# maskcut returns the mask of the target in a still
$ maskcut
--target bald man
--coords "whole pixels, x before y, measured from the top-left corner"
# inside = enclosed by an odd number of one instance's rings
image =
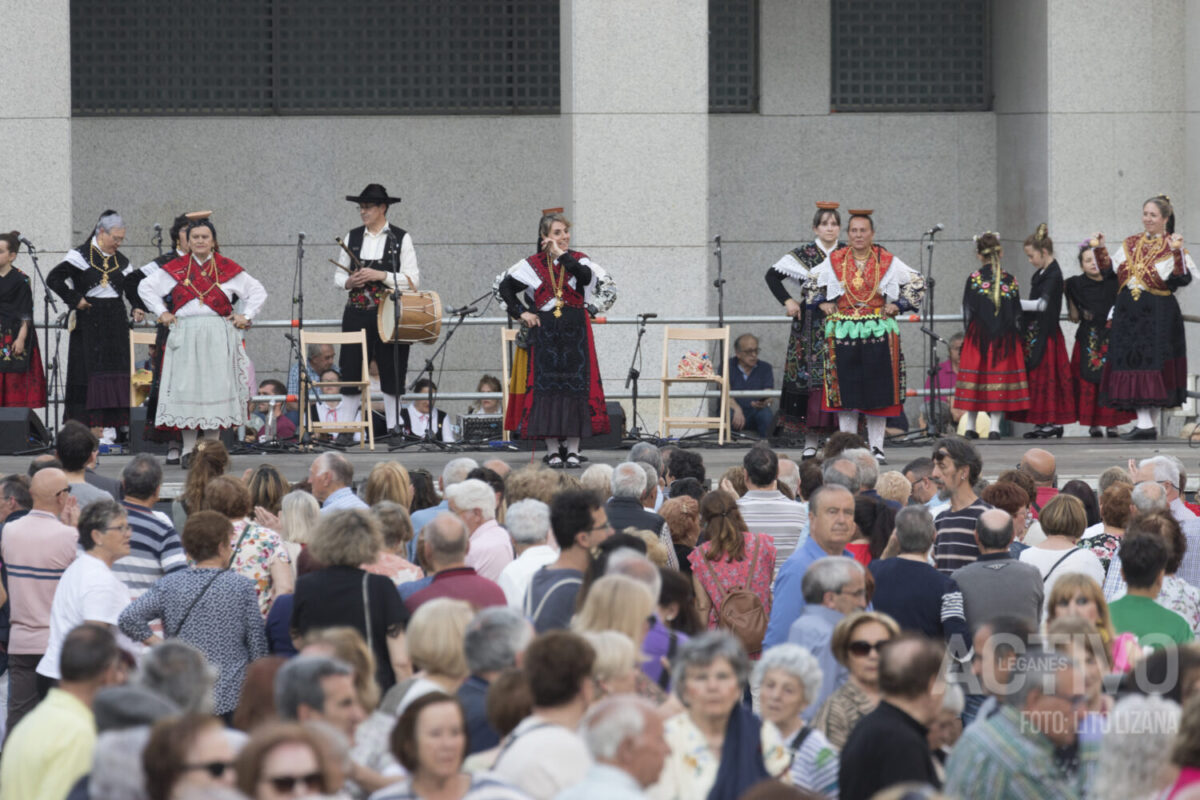
[[[1019,466],[1020,470],[1030,476],[1033,480],[1037,489],[1036,497],[1033,504],[1035,513],[1053,497],[1058,494],[1057,483],[1056,460],[1053,454],[1041,448],[1032,448],[1023,455]]]
[[[33,475],[30,490],[34,508],[25,516],[5,525],[0,540],[0,557],[7,566],[11,621],[9,644],[10,689],[7,725],[9,732],[51,689],[51,681],[34,672],[47,647],[51,604],[62,573],[75,559],[78,533],[73,524],[78,519],[78,509],[65,473],[58,468],[45,468]]]

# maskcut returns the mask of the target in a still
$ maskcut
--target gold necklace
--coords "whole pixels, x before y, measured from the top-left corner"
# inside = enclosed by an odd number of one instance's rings
[[[120,269],[120,264],[116,262],[115,255],[111,256],[105,254],[99,250],[102,261],[101,265],[96,264],[93,258],[93,253],[98,252],[94,244],[89,247],[88,261],[91,267],[101,272],[102,276],[100,287],[108,287],[110,283],[109,279],[109,275]],[[110,258],[115,262],[113,268],[107,268]]]
[[[202,301],[215,289],[220,287],[217,269],[215,261],[215,257],[210,256],[209,263],[209,267],[196,263],[193,255],[189,253],[187,270],[184,277],[183,285],[193,289]],[[202,291],[192,283],[191,278],[193,264],[200,269],[200,275],[209,278],[211,284],[207,290]]]
[[[555,276],[554,263],[547,253],[547,259],[551,285],[556,299],[556,304],[552,315],[557,318],[562,317],[562,308],[564,307],[563,294],[563,289],[565,284],[566,274],[565,267],[559,267],[559,278],[556,283]]]

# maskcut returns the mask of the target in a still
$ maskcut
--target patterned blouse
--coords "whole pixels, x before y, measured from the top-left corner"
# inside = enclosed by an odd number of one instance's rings
[[[716,629],[720,598],[730,591],[740,587],[749,589],[761,598],[766,615],[770,616],[772,599],[771,587],[776,557],[776,549],[770,535],[745,532],[744,537],[744,551],[742,560],[733,561],[726,557],[718,561],[707,561],[706,556],[711,549],[711,542],[706,542],[693,550],[688,556],[693,575],[701,584],[707,593],[711,602],[708,623],[709,629]],[[757,546],[758,550],[754,574],[750,576],[751,562]],[[712,577],[715,571],[717,581]]]
[[[658,782],[647,791],[647,796],[656,800],[693,800],[707,797],[716,780],[720,764],[720,754],[713,751],[704,735],[691,719],[686,711],[667,719],[664,725],[664,734],[670,750]],[[776,727],[767,721],[761,725],[761,750],[768,775],[779,776],[788,768],[791,756]]]
[[[1176,612],[1186,620],[1193,633],[1200,637],[1200,590],[1192,586],[1177,575],[1165,576],[1159,595],[1156,599],[1159,605]]]
[[[851,680],[847,680],[824,703],[813,720],[812,727],[823,733],[830,743],[839,750],[843,748],[851,732],[860,719],[872,711],[878,704],[878,699],[869,695],[861,689]]]
[[[268,654],[267,640],[253,581],[232,571],[190,567],[165,576],[127,607],[118,620],[121,631],[132,640],[140,642],[151,636],[150,621],[162,620],[166,636],[186,641],[199,649],[217,670],[213,693],[215,714],[231,713],[237,706],[247,665],[252,661]]]
[[[793,785],[813,792],[829,800],[838,800],[840,758],[838,752],[820,731],[811,729],[798,749],[794,743],[799,737],[799,731],[787,745],[793,757],[790,774]]]
[[[272,581],[269,567],[277,561],[291,565],[290,557],[280,536],[273,531],[243,519],[234,522],[231,545],[235,548],[232,567],[236,572],[251,579],[255,584],[260,612],[265,620],[273,599]],[[243,531],[247,531],[243,540]]]
[[[1099,559],[1106,573],[1113,557],[1119,549],[1121,542],[1121,538],[1104,532],[1093,536],[1080,539],[1077,546],[1083,549],[1091,550]]]

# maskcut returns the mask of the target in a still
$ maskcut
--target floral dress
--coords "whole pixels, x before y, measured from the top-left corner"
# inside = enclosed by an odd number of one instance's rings
[[[1176,612],[1186,620],[1193,633],[1200,636],[1200,590],[1190,585],[1181,578],[1172,575],[1165,577],[1159,595],[1156,599],[1159,605]]]
[[[692,800],[706,797],[715,783],[720,766],[720,755],[714,752],[705,736],[691,719],[686,711],[665,720],[664,734],[670,750],[658,782],[647,791],[647,796],[656,800]],[[768,721],[761,724],[761,750],[767,773],[779,777],[790,765],[791,755],[776,727]]]
[[[706,557],[712,546],[712,542],[706,542],[692,550],[688,557],[695,578],[699,580],[711,600],[708,622],[708,629],[717,629],[717,623],[719,598],[739,587],[749,589],[762,599],[764,609],[769,617],[771,609],[771,585],[777,549],[769,535],[745,532],[743,558],[737,561],[730,560],[727,556],[718,561],[707,561]],[[755,547],[759,548],[753,576],[750,573]],[[717,576],[714,582],[713,572]]]
[[[291,561],[283,541],[276,532],[244,519],[234,522],[231,544],[234,548],[232,569],[254,581],[260,610],[265,619],[269,611],[273,600],[270,566],[277,561],[290,565]]]
[[[1106,574],[1113,558],[1119,549],[1121,542],[1120,538],[1111,534],[1102,533],[1078,540],[1077,547],[1091,551],[1099,558]]]

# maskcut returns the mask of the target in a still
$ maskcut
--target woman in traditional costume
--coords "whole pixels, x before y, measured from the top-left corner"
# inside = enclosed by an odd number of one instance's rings
[[[1145,202],[1142,212],[1143,232],[1126,238],[1118,251],[1110,258],[1101,234],[1097,236],[1096,259],[1100,270],[1115,268],[1120,288],[1113,309],[1108,351],[1100,382],[1099,404],[1136,413],[1136,426],[1120,437],[1127,440],[1156,439],[1159,409],[1180,406],[1186,397],[1186,339],[1182,316],[1174,292],[1191,282],[1197,267],[1183,247],[1183,238],[1175,232],[1175,216],[1169,197],[1161,194]]]
[[[774,296],[784,307],[792,321],[786,354],[777,431],[784,436],[804,436],[803,459],[816,456],[820,435],[834,430],[837,426],[836,416],[823,410],[826,349],[824,325],[825,315],[814,300],[815,286],[811,272],[835,249],[846,245],[839,238],[841,219],[836,202],[818,202],[812,225],[814,239],[791,250],[766,272],[766,283]],[[795,289],[799,299],[792,296],[789,288]]]
[[[1078,324],[1072,356],[1072,378],[1078,405],[1078,422],[1089,427],[1089,435],[1094,438],[1118,436],[1116,426],[1134,420],[1134,413],[1102,406],[1098,401],[1099,385],[1107,353],[1109,337],[1108,320],[1119,290],[1118,279],[1110,264],[1101,271],[1093,248],[1103,242],[1103,234],[1098,234],[1080,246],[1078,258],[1081,273],[1066,280],[1064,286],[1069,318]]]
[[[1028,298],[1021,301],[1025,331],[1024,346],[1030,396],[1029,409],[1010,413],[1011,420],[1037,425],[1035,429],[1024,434],[1024,438],[1062,438],[1064,424],[1074,422],[1077,416],[1069,362],[1059,322],[1062,306],[1064,279],[1054,255],[1053,245],[1046,224],[1042,222],[1024,244],[1024,251],[1035,271],[1031,280]]]
[[[607,433],[610,427],[596,354],[588,306],[595,304],[608,275],[582,252],[570,250],[570,223],[558,208],[545,211],[539,223],[539,252],[508,268],[497,287],[509,314],[523,323],[528,340],[527,370],[521,371],[516,359],[505,418],[505,428],[525,438],[546,439],[548,451],[547,462],[553,468],[580,467],[580,449],[582,437]]]
[[[192,222],[188,227],[189,254],[166,263],[158,272],[143,279],[137,289],[145,305],[170,332],[163,355],[157,408],[154,421],[158,427],[181,430],[186,467],[197,438],[204,433],[247,423],[250,388],[250,366],[241,333],[261,309],[267,297],[264,287],[238,264],[215,251],[216,229],[209,219]],[[241,314],[236,311],[231,301],[235,294],[243,307]],[[161,298],[170,294],[172,312]]]
[[[963,298],[963,314],[965,331],[954,393],[955,407],[967,413],[966,438],[977,439],[976,423],[980,410],[991,415],[989,439],[999,439],[1001,422],[1005,413],[1029,408],[1030,399],[1022,341],[1022,315],[1018,281],[1015,277],[1001,268],[1002,248],[997,234],[990,231],[975,237],[977,256],[983,265],[967,278]]]
[[[14,266],[20,243],[19,232],[0,233],[0,407],[40,408],[46,406],[46,383],[33,322],[33,299],[29,277]]]
[[[121,296],[126,297],[133,307],[133,320],[141,321],[144,308],[129,277],[134,269],[119,249],[125,235],[125,222],[115,211],[106,210],[100,217],[89,240],[68,252],[65,259],[49,272],[45,282],[71,309],[74,323],[70,333],[65,398],[65,417],[80,421],[98,431],[103,442],[115,442],[116,428],[128,425],[130,400],[129,313]]]

